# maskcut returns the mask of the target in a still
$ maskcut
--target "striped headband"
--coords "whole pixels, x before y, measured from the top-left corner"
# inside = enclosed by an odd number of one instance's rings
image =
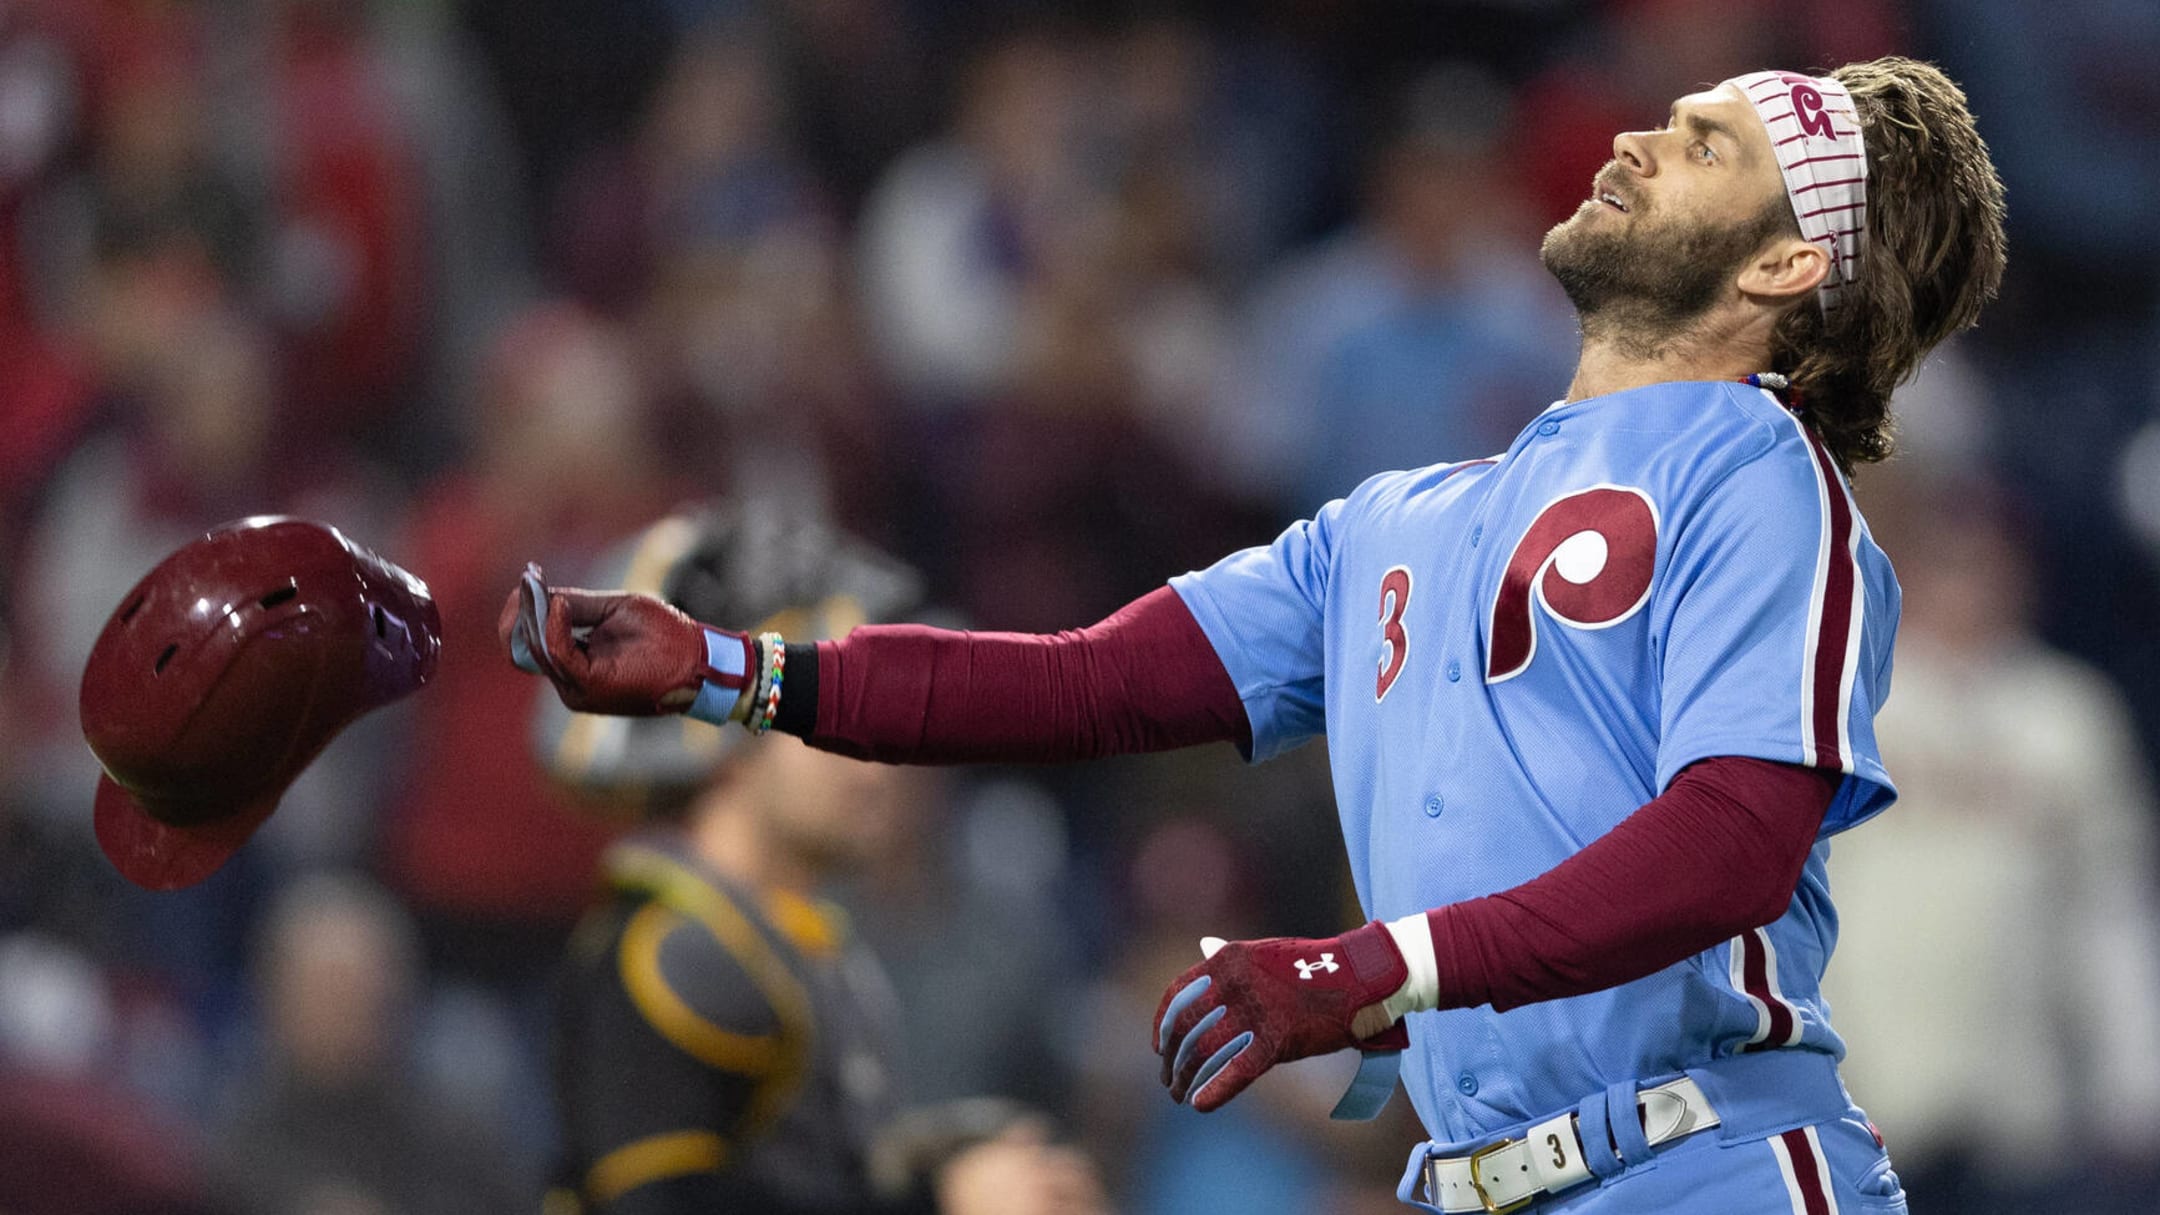
[[[1857,280],[1865,243],[1867,159],[1863,138],[1852,100],[1846,88],[1834,79],[1766,70],[1732,78],[1764,124],[1784,178],[1787,193],[1804,238],[1823,246],[1829,255],[1830,267],[1819,289],[1819,301],[1825,312],[1837,305],[1844,288]]]

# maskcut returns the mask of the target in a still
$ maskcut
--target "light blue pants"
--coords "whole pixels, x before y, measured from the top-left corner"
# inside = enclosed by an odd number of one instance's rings
[[[1578,1113],[1585,1159],[1595,1179],[1534,1200],[1521,1215],[1905,1215],[1906,1199],[1885,1151],[1863,1114],[1846,1098],[1828,1058],[1781,1051],[1713,1065],[1691,1072],[1720,1114],[1721,1125],[1649,1150],[1634,1115],[1633,1084],[1619,1085],[1584,1102]],[[1426,1155],[1458,1157],[1508,1134],[1503,1133],[1465,1144],[1425,1144],[1414,1152],[1398,1195],[1411,1206],[1434,1211],[1415,1195]]]

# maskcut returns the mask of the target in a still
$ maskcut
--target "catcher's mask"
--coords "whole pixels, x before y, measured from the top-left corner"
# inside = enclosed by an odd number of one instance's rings
[[[758,633],[778,632],[791,643],[841,637],[858,624],[895,621],[919,605],[923,585],[914,570],[870,545],[784,507],[751,502],[698,504],[662,519],[626,540],[580,581],[584,586],[655,594],[701,622]],[[552,696],[541,696],[533,723],[533,745],[545,769],[590,809],[620,817],[640,817],[682,800],[704,783],[732,749],[751,740],[738,726],[722,727],[684,716],[637,718],[573,713]]]

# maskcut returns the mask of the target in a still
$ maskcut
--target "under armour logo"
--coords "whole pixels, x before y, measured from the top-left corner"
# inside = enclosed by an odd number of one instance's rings
[[[1333,973],[1339,969],[1332,953],[1323,953],[1316,964],[1298,958],[1294,963],[1299,971],[1301,980],[1311,980],[1316,972]]]
[[[1804,133],[1824,138],[1836,138],[1837,134],[1829,116],[1825,111],[1824,97],[1811,84],[1795,84],[1790,91],[1790,100],[1800,128]]]

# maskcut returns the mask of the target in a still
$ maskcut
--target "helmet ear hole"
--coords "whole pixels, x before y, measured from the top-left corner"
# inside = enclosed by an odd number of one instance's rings
[[[139,594],[125,606],[120,616],[120,620],[122,624],[130,623],[140,610],[148,598],[148,594]]]
[[[297,586],[288,584],[269,592],[261,597],[258,601],[260,607],[264,609],[272,608],[289,601],[297,596]]]
[[[157,675],[161,675],[179,648],[177,643],[170,643],[162,650],[155,661],[153,673]]]
[[[372,620],[376,637],[380,640],[387,638],[387,619],[386,614],[380,605],[374,605],[372,609]]]

